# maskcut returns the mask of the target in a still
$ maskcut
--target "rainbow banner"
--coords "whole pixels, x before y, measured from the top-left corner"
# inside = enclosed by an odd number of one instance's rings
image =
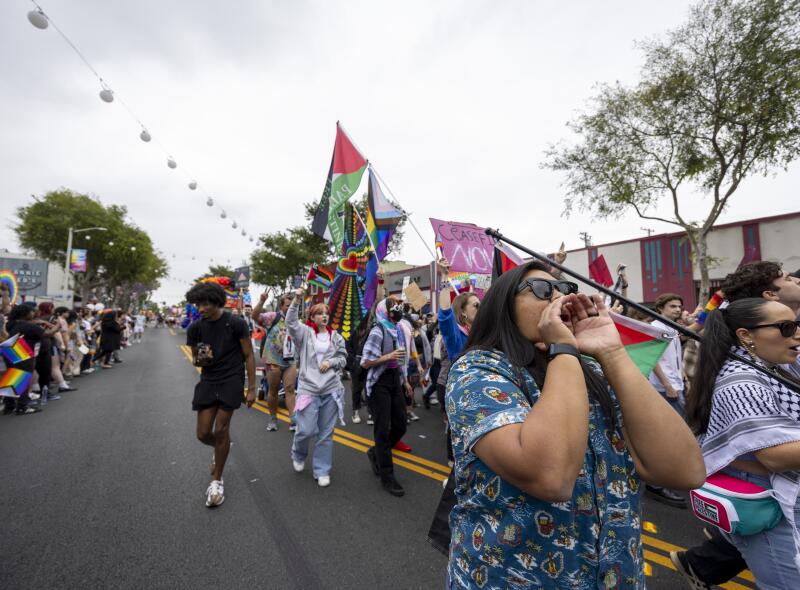
[[[14,306],[18,295],[18,284],[16,276],[11,270],[3,269],[0,272],[0,281],[8,287],[10,304]]]
[[[17,398],[27,391],[32,382],[32,373],[13,368],[9,368],[0,377],[0,397],[12,397]]]
[[[8,365],[14,365],[30,359],[33,355],[33,351],[25,339],[18,334],[1,343],[0,344],[0,353]]]
[[[88,251],[85,249],[72,249],[70,255],[70,270],[74,272],[87,272],[87,257]]]

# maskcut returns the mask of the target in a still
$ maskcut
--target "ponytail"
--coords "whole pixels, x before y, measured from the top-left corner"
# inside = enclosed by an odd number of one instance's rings
[[[740,344],[736,333],[737,329],[756,325],[763,320],[763,306],[770,302],[762,298],[748,298],[731,302],[727,307],[716,309],[710,313],[704,325],[703,343],[700,345],[696,371],[692,381],[691,387],[685,410],[686,421],[695,435],[702,435],[707,431],[713,399],[714,388],[719,372],[726,361],[731,348]]]

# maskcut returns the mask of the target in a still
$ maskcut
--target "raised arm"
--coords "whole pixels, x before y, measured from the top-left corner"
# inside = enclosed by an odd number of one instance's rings
[[[305,337],[308,327],[301,324],[299,320],[299,307],[300,303],[303,299],[303,288],[298,288],[286,314],[286,326],[289,334],[298,346],[302,343]]]
[[[675,489],[693,489],[702,485],[707,475],[701,452],[695,438],[683,419],[655,390],[631,359],[621,343],[617,342],[590,353],[600,362],[604,375],[615,392],[622,411],[625,440],[639,474],[645,481]],[[598,295],[593,297],[599,316],[596,321],[607,319],[611,322],[602,297]]]

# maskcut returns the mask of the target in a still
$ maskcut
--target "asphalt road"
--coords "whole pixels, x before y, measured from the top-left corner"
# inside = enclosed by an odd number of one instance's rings
[[[331,487],[320,490],[308,470],[294,474],[289,457],[291,438],[285,421],[278,432],[266,432],[264,407],[236,412],[232,424],[233,447],[225,472],[226,503],[212,511],[204,506],[211,450],[194,440],[195,417],[189,404],[197,375],[181,347],[185,336],[167,329],[147,329],[144,343],[122,351],[125,364],[74,381],[80,389],[52,402],[39,415],[0,417],[0,436],[3,507],[0,511],[0,532],[5,558],[0,569],[0,589],[98,589],[205,589],[271,588],[302,589],[442,589],[446,560],[424,540],[447,471],[439,409],[417,409],[423,420],[410,425],[405,439],[413,448],[413,455],[397,454],[397,476],[406,489],[405,498],[392,498],[380,488],[364,454],[371,437],[371,426],[350,424],[337,429]],[[669,563],[668,551],[701,541],[701,527],[689,512],[645,500],[644,514],[648,588],[673,590],[686,587]],[[753,582],[741,578],[724,588],[754,588]]]

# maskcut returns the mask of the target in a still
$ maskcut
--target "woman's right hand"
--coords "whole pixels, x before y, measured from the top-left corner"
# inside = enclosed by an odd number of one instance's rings
[[[569,309],[573,302],[574,295],[566,295],[558,298],[550,303],[542,313],[540,319],[538,327],[539,333],[542,340],[536,343],[536,347],[542,350],[547,350],[550,344],[568,344],[577,347],[577,343],[574,335],[563,318],[568,318],[571,314]]]

